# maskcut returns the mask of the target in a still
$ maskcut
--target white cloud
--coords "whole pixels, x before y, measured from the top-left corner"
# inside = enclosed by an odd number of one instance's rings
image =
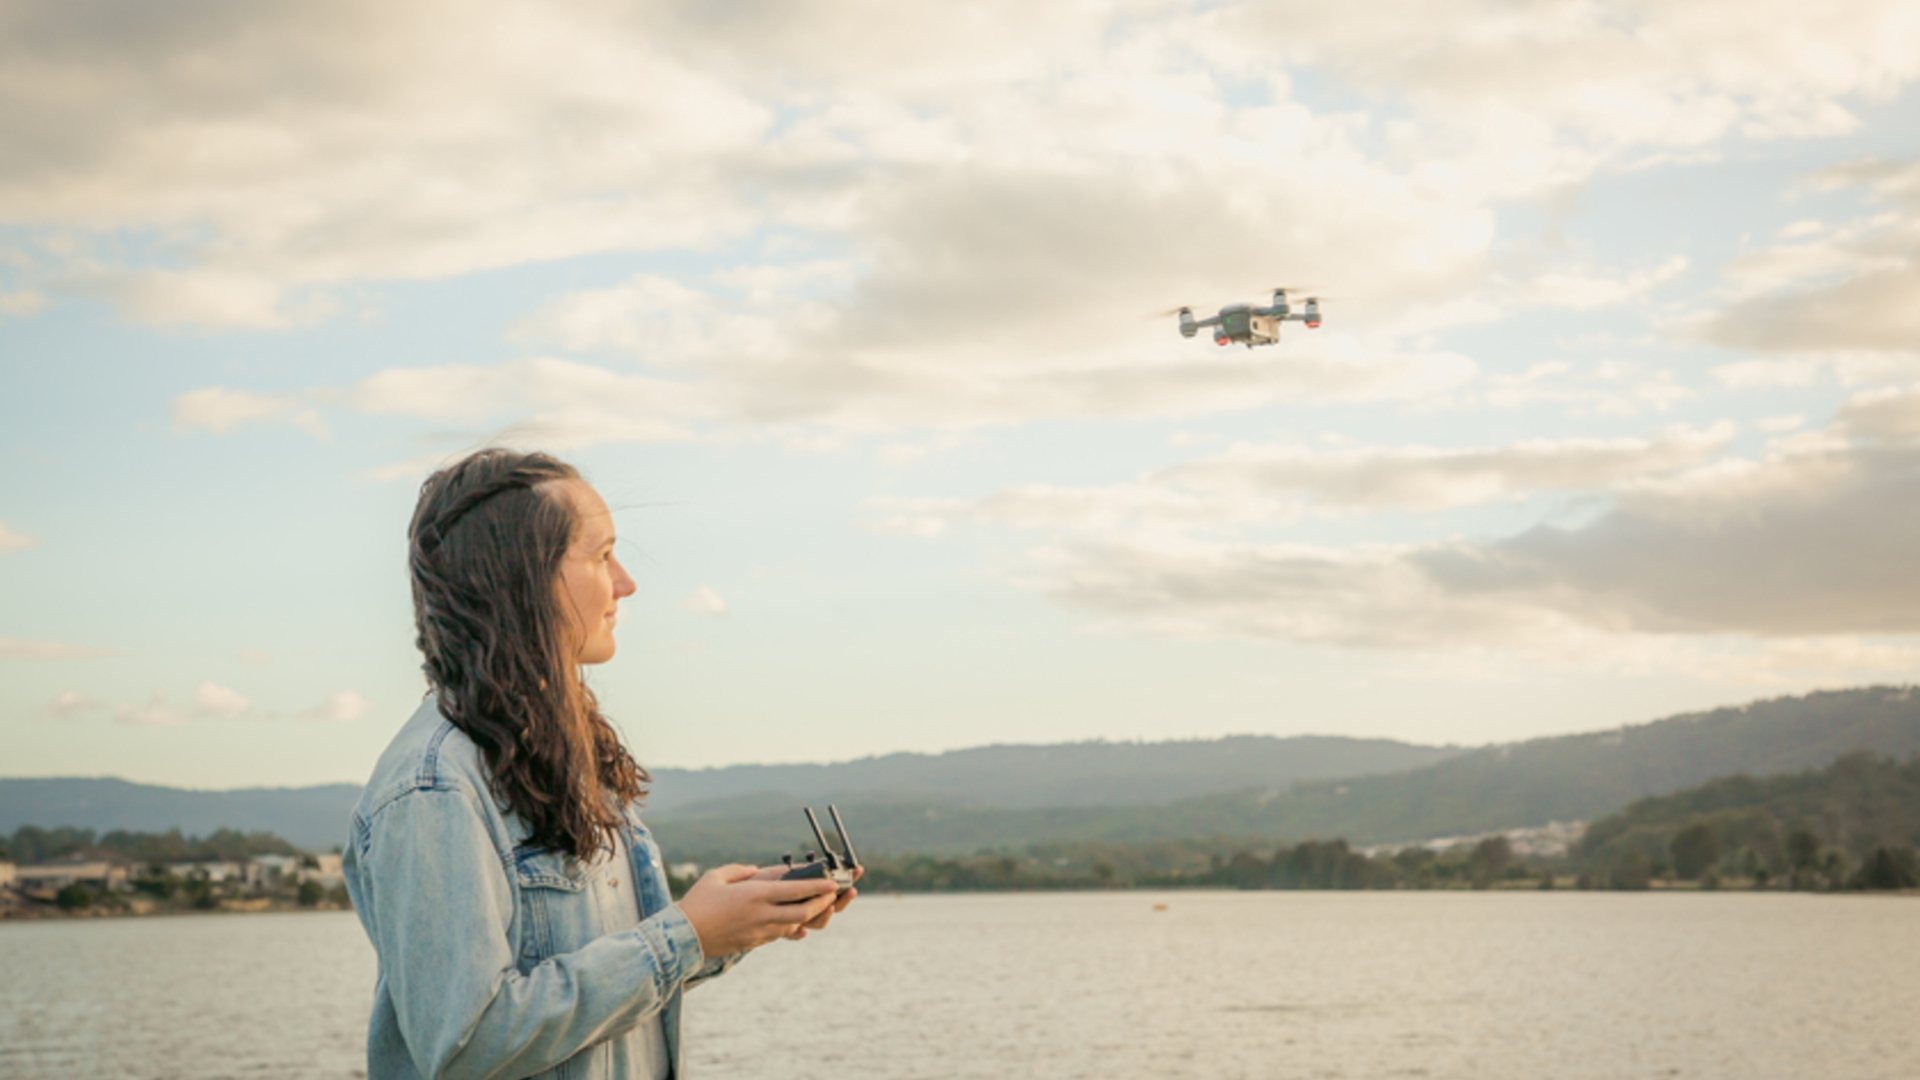
[[[1281,525],[1310,514],[1351,514],[1386,510],[1431,512],[1549,494],[1589,494],[1627,488],[1704,463],[1729,443],[1735,428],[1724,423],[1705,430],[1676,428],[1654,439],[1528,440],[1494,448],[1358,447],[1324,450],[1293,444],[1237,443],[1220,454],[1155,470],[1130,483],[1091,487],[1022,485],[976,499],[886,497],[868,500],[860,527],[878,534],[938,537],[955,520],[1017,528],[1107,534],[1138,530],[1182,532],[1249,524]]]
[[[145,704],[123,704],[116,710],[116,719],[123,723],[139,726],[178,726],[186,723],[188,718],[184,713],[166,704],[165,694],[156,690]]]
[[[172,421],[177,430],[201,429],[216,434],[224,434],[243,424],[272,421],[289,423],[318,438],[329,439],[331,433],[316,409],[304,406],[296,395],[264,395],[221,387],[208,387],[179,395],[172,403]]]
[[[716,617],[725,616],[728,612],[727,602],[716,591],[706,586],[701,586],[682,601],[682,609],[697,615]]]
[[[1911,451],[1855,450],[1812,444],[1755,462],[1728,461],[1662,482],[1644,484],[1622,495],[1612,509],[1576,528],[1541,526],[1504,539],[1344,548],[1238,543],[1208,544],[1148,537],[1128,542],[1085,542],[1045,549],[1028,581],[1066,604],[1157,633],[1275,637],[1375,648],[1513,647],[1589,636],[1728,635],[1787,638],[1920,633],[1920,579],[1911,572],[1910,557],[1920,540],[1920,457]]]
[[[34,313],[46,306],[47,300],[45,294],[37,290],[20,290],[0,293],[0,314],[18,317],[23,317]]]
[[[196,716],[220,719],[232,719],[246,714],[252,707],[251,700],[236,690],[208,681],[203,681],[196,689],[194,703]]]
[[[1325,451],[1294,445],[1238,444],[1220,455],[1159,470],[1148,478],[1155,482],[1219,492],[1298,493],[1320,507],[1428,511],[1551,492],[1571,492],[1601,489],[1698,464],[1727,445],[1735,430],[1725,423],[1703,431],[1676,428],[1655,439],[1609,439],[1526,440],[1494,448],[1396,447]]]
[[[371,711],[372,703],[365,697],[351,690],[341,690],[332,694],[320,704],[299,714],[299,719],[311,721],[341,723],[353,722],[363,718]]]
[[[79,646],[58,642],[40,642],[0,637],[0,658],[8,658],[34,660],[62,660],[95,658],[113,655],[115,650],[93,647]]]
[[[57,719],[65,719],[102,709],[105,703],[78,690],[67,690],[56,696],[39,714],[42,718]]]
[[[685,422],[711,416],[715,411],[710,392],[689,384],[636,375],[623,375],[603,367],[559,359],[543,358],[485,367],[463,365],[389,369],[356,384],[348,397],[355,408],[372,414],[402,416],[445,422],[481,423],[507,416],[524,417],[509,436],[562,448],[603,441],[664,441],[694,437]]]
[[[0,522],[0,553],[22,550],[36,546],[40,543],[37,538],[14,530],[4,522]]]
[[[1684,256],[1673,255],[1656,267],[1628,273],[1598,271],[1584,268],[1545,271],[1531,278],[1509,286],[1514,306],[1591,310],[1618,305],[1646,294],[1683,274],[1690,264]]]
[[[1893,442],[1920,438],[1920,385],[1904,387],[1891,387],[1857,393],[1844,404],[1839,415],[1839,426],[1849,434],[1880,441]]]
[[[578,385],[532,410],[530,438],[583,441],[686,438],[700,422],[955,429],[1057,416],[1195,415],[1288,400],[1419,400],[1471,377],[1471,363],[1404,344],[1407,327],[1486,317],[1485,303],[1592,308],[1640,296],[1684,270],[1684,259],[1619,271],[1566,259],[1512,280],[1487,278],[1498,203],[1579,184],[1631,152],[1699,148],[1721,138],[1825,134],[1851,125],[1848,102],[1893,91],[1918,70],[1900,4],[1861,3],[1835,19],[1790,6],[1684,16],[1660,9],[1394,5],[1385,16],[1284,5],[1077,7],[1044,14],[1013,4],[900,14],[883,5],[754,6],[750,17],[665,5],[637,11],[499,1],[474,10],[350,3],[329,15],[215,2],[167,25],[144,19],[106,29],[49,2],[24,8],[21,40],[0,47],[0,138],[33,164],[0,165],[0,196],[12,224],[58,230],[63,240],[24,253],[35,288],[103,290],[139,319],[267,329],[327,316],[354,280],[433,277],[580,254],[733,245],[752,253],[699,285],[644,275],[559,298],[519,324],[521,339],[575,352],[618,350],[693,378],[676,385],[621,371],[614,402],[597,406]],[[1343,289],[1327,324],[1345,343],[1310,337],[1231,365],[1132,319],[1172,303],[1221,304],[1301,274]],[[361,389],[364,407],[428,418],[523,412],[500,384],[548,386],[564,376],[528,360],[443,402],[379,393],[412,379],[458,390],[455,368],[395,372]],[[319,423],[292,402],[202,400],[180,407],[182,425],[216,430],[259,418]],[[1381,92],[1364,113],[1295,92],[1319,74]],[[128,258],[130,233],[167,256]],[[845,64],[849,40],[873,43],[861,65]],[[771,62],[763,45],[776,25],[784,46]]]
[[[267,276],[210,269],[137,273],[102,281],[100,288],[118,301],[124,310],[137,321],[158,324],[175,324],[213,328],[276,330],[320,321],[334,313],[334,303],[315,293],[290,304],[285,289]]]
[[[1783,387],[1803,387],[1815,383],[1823,374],[1823,365],[1807,359],[1784,360],[1745,360],[1713,367],[1712,373],[1726,388],[1735,390]]]
[[[1821,191],[1859,189],[1876,204],[1862,217],[1825,231],[1796,230],[1782,242],[1743,255],[1727,267],[1727,302],[1698,322],[1698,333],[1706,340],[1726,347],[1771,354],[1791,354],[1791,359],[1775,364],[1751,361],[1715,370],[1730,385],[1806,382],[1816,365],[1835,364],[1848,382],[1908,377],[1920,372],[1920,226],[1920,162],[1865,161],[1821,170],[1806,179],[1806,186]]]

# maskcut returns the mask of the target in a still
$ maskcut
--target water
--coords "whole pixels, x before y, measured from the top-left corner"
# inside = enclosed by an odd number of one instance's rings
[[[1719,894],[1183,893],[866,897],[824,934],[763,949],[726,978],[691,993],[686,1016],[690,1074],[720,1080],[792,1072],[860,1077],[1443,1078],[1806,1077],[1909,1078],[1920,1074],[1920,904],[1905,898]],[[239,1077],[342,1079],[358,1075],[374,960],[350,913],[0,924],[0,1077],[138,1080]]]

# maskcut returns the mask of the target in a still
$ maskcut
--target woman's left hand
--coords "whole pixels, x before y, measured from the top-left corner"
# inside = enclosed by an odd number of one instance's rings
[[[814,919],[795,928],[787,937],[791,940],[801,940],[807,936],[808,931],[825,929],[834,914],[844,911],[858,894],[857,889],[851,887],[837,897],[835,903]],[[789,868],[783,865],[762,867],[754,876],[761,880],[778,880],[788,872]],[[853,871],[853,877],[856,882],[864,875],[864,867],[856,866]]]

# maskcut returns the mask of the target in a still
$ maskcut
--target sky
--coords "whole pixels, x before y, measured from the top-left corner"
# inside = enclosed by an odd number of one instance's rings
[[[832,760],[988,744],[1322,733],[1473,745],[1607,727],[1761,697],[1920,678],[1920,7],[1900,0],[1595,2],[906,4],[859,2],[138,4],[16,0],[0,9],[0,776],[108,775],[197,788],[359,781],[423,694],[404,565],[404,525],[426,474],[482,445],[546,449],[576,464],[612,505],[637,594],[622,605],[619,656],[590,677],[639,758],[654,767]],[[1182,339],[1167,309],[1264,301],[1276,285],[1323,297],[1324,325],[1253,350]]]

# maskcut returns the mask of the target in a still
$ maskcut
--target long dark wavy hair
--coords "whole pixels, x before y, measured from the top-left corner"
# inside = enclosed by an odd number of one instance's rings
[[[528,823],[531,842],[584,859],[611,845],[625,805],[643,798],[650,777],[629,754],[566,650],[566,620],[559,594],[560,564],[573,538],[577,516],[559,482],[579,478],[576,469],[546,454],[488,448],[431,475],[423,484],[409,531],[410,567],[418,646],[442,713],[477,744],[490,771],[492,792],[504,807]]]

